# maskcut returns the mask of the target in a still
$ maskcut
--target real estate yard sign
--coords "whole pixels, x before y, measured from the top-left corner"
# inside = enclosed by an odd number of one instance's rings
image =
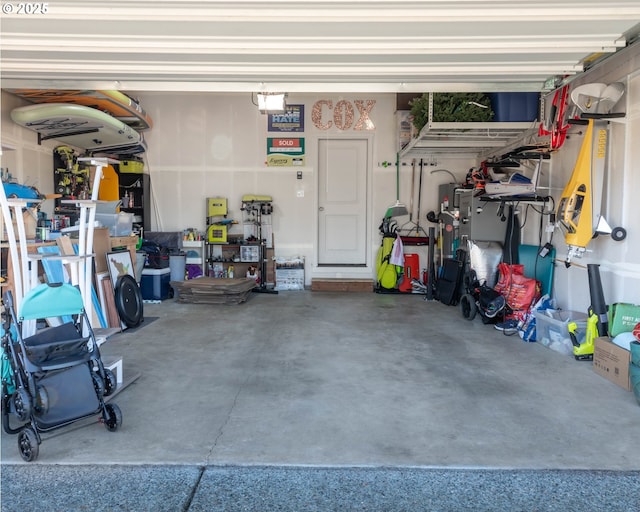
[[[304,138],[267,138],[267,166],[305,166],[305,149]]]

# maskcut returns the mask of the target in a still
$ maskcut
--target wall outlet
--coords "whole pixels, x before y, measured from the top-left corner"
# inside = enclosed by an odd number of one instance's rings
[[[303,198],[304,196],[304,190],[299,190],[296,192],[296,196],[299,198]]]

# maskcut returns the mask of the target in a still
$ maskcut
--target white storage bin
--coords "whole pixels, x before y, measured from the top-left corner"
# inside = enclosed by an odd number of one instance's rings
[[[103,227],[108,227],[110,236],[118,237],[121,236],[128,236],[132,233],[133,213],[120,212],[115,214],[108,214],[96,213],[96,219]]]

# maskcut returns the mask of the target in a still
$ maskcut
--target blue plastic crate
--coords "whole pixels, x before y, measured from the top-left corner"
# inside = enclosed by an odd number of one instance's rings
[[[535,92],[502,92],[500,93],[493,93],[489,94],[494,115],[493,122],[525,122],[534,121],[539,118],[539,93]]]

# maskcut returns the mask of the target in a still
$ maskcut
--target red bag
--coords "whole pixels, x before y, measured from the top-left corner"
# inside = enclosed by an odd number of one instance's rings
[[[495,289],[504,296],[508,305],[513,311],[513,317],[519,319],[526,314],[532,305],[540,298],[541,288],[540,284],[537,280],[530,278],[524,276],[524,266],[520,264],[511,264],[501,263],[498,265],[499,279]]]

